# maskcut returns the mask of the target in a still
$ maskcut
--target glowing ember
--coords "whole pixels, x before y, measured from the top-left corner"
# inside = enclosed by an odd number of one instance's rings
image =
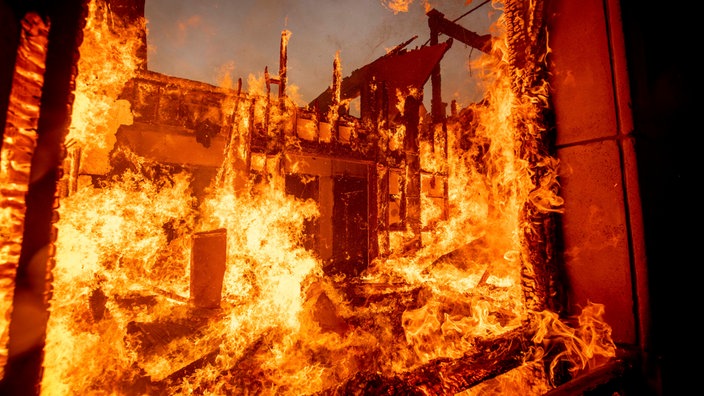
[[[311,228],[324,227],[330,210],[319,196],[287,193],[290,177],[317,163],[299,156],[305,143],[291,131],[304,122],[303,111],[279,94],[280,107],[271,105],[270,84],[284,84],[283,78],[249,76],[247,93],[227,91],[220,110],[202,110],[201,127],[215,131],[207,137],[207,147],[224,147],[222,163],[210,185],[195,193],[196,168],[157,163],[124,147],[104,147],[119,126],[133,124],[128,102],[116,100],[128,80],[136,75],[134,60],[119,55],[103,62],[81,62],[71,139],[80,158],[67,175],[78,180],[61,202],[51,310],[44,361],[42,394],[128,393],[205,394],[333,394],[352,389],[406,389],[427,394],[473,392],[487,386],[533,394],[552,388],[557,362],[569,361],[572,374],[607,360],[615,350],[599,304],[585,308],[577,329],[566,326],[553,312],[538,310],[526,302],[525,269],[531,254],[522,233],[528,226],[525,203],[532,202],[541,214],[560,210],[561,199],[553,193],[554,179],[550,172],[536,184],[531,164],[522,153],[525,142],[536,139],[535,106],[531,98],[517,94],[506,58],[506,41],[496,39],[493,51],[477,67],[486,82],[487,101],[468,107],[443,130],[434,124],[433,140],[421,142],[415,153],[408,147],[413,124],[378,125],[374,148],[400,161],[375,165],[388,184],[389,207],[405,199],[406,220],[391,224],[387,234],[379,233],[379,253],[357,277],[343,271],[331,272],[330,262],[308,246]],[[129,33],[102,31],[100,8],[93,2],[80,59],[104,53],[95,41],[132,53]],[[394,94],[398,118],[411,119],[420,115],[409,113],[422,94],[413,89]],[[334,64],[335,107],[325,115],[329,121],[342,120],[339,91],[340,61],[338,52]],[[224,244],[212,243],[212,256],[195,249],[196,235],[222,236]],[[369,132],[351,121],[349,135],[333,143],[355,145]],[[217,297],[212,308],[196,304],[195,285]],[[468,379],[478,363],[493,379],[471,389],[482,378]],[[345,190],[340,204],[350,211],[359,190]],[[547,155],[539,160],[551,172],[558,163]],[[302,186],[318,183],[316,177],[301,175]],[[96,166],[86,156],[90,152],[105,160]],[[499,19],[496,37],[503,37],[503,19]],[[538,361],[552,361],[546,373]],[[224,273],[218,274],[219,257],[223,257]],[[315,129],[305,137],[313,141],[319,132]],[[171,87],[167,94],[177,96],[179,88]],[[225,142],[217,133],[227,128]],[[282,48],[291,34],[282,35]]]

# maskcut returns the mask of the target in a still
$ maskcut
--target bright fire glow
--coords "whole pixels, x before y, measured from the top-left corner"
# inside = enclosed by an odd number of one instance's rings
[[[285,192],[284,166],[299,169],[285,153],[251,155],[248,134],[267,124],[291,128],[291,107],[272,106],[266,101],[267,81],[250,75],[248,93],[223,103],[224,113],[233,115],[223,163],[203,199],[195,199],[191,184],[194,176],[186,168],[175,171],[120,147],[109,154],[129,166],[120,174],[103,177],[85,177],[61,203],[51,308],[45,352],[42,395],[147,393],[152,394],[315,394],[337,388],[361,373],[407,379],[442,359],[459,359],[475,351],[479,344],[525,327],[534,344],[520,367],[481,385],[536,394],[550,389],[554,366],[545,374],[537,359],[550,358],[550,345],[565,345],[556,359],[572,361],[575,372],[608,359],[615,351],[608,326],[601,321],[602,305],[586,306],[578,330],[563,324],[553,312],[532,312],[525,302],[521,270],[527,249],[522,238],[524,203],[531,201],[542,211],[560,211],[561,200],[548,189],[532,183],[530,164],[516,154],[528,128],[517,128],[532,104],[512,91],[502,40],[495,40],[494,54],[483,59],[474,72],[486,81],[487,102],[470,106],[473,121],[450,123],[446,138],[438,129],[434,141],[421,144],[422,222],[421,248],[412,251],[403,248],[413,230],[403,228],[390,231],[388,247],[357,279],[326,275],[324,261],[305,247],[306,224],[322,217],[321,209],[313,199],[297,199]],[[105,126],[106,114],[124,106],[116,97],[135,71],[129,32],[116,34],[94,22],[101,18],[100,8],[92,6],[82,47],[76,96],[70,140],[85,153],[102,147],[120,124],[131,124],[131,117],[111,117],[113,124]],[[227,249],[219,309],[194,308],[194,234],[223,231]],[[402,150],[406,131],[401,127],[381,130],[379,144],[385,150]],[[556,167],[555,159],[542,159]],[[92,54],[103,61],[90,62]]]

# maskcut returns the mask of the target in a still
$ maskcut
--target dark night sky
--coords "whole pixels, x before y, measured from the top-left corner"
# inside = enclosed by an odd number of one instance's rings
[[[495,10],[490,2],[482,5],[483,1],[447,0],[424,1],[420,0],[396,0],[395,3],[406,3],[407,11],[394,11],[390,0],[285,0],[250,0],[240,1],[218,0],[204,0],[196,2],[184,0],[146,0],[146,12],[148,35],[148,66],[151,70],[174,76],[220,85],[226,75],[234,81],[242,77],[244,90],[249,75],[262,76],[266,65],[272,74],[278,73],[281,32],[285,30],[292,32],[288,44],[288,71],[289,93],[299,105],[305,105],[328,87],[332,80],[332,66],[336,51],[340,52],[343,77],[383,55],[385,51],[413,37],[418,36],[407,48],[411,49],[425,44],[429,37],[426,12],[426,4],[442,12],[447,19],[454,20],[478,6],[477,10],[457,21],[462,26],[479,34],[490,33],[491,26],[500,14],[500,10]],[[453,98],[463,106],[482,98],[466,65],[469,59],[479,56],[481,52],[456,41],[441,63],[443,79],[443,98],[447,103]],[[447,40],[447,36],[440,36],[441,41]]]

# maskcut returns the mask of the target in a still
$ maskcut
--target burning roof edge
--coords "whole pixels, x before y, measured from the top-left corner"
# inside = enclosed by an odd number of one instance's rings
[[[400,45],[374,61],[354,71],[348,76],[342,79],[340,96],[341,100],[352,99],[360,95],[361,89],[366,82],[374,79],[378,82],[386,82],[390,88],[420,88],[424,86],[430,77],[432,71],[452,45],[453,40],[451,38],[444,42],[434,45],[427,45],[411,50],[403,49],[410,41]],[[332,105],[333,99],[332,85],[308,104],[311,107],[316,107],[324,112]]]

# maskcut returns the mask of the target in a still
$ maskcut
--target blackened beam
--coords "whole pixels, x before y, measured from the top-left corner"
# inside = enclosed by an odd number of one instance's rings
[[[430,45],[436,45],[439,41],[439,35],[444,34],[463,43],[487,53],[491,50],[491,34],[480,35],[465,28],[445,18],[443,14],[436,9],[432,9],[425,14],[428,16],[428,25],[430,29]],[[444,122],[445,116],[445,110],[441,98],[441,79],[440,66],[438,63],[432,71],[431,80],[432,88],[431,109],[432,119],[433,123],[440,123]]]
[[[392,55],[397,54],[404,50],[408,45],[418,37],[419,36],[415,35],[413,37],[402,43],[393,48],[389,51],[388,51],[387,55],[390,54]]]
[[[426,14],[429,18],[428,23],[432,35],[439,34],[445,34],[485,53],[489,53],[491,49],[491,34],[480,35],[465,28],[445,18],[443,14],[435,9],[432,9]]]
[[[361,371],[340,385],[316,394],[315,396],[339,396],[352,394],[397,395],[447,395],[454,394],[464,391],[481,382],[506,372],[523,364],[523,359],[530,343],[529,338],[521,329],[517,329],[497,339],[478,342],[475,352],[456,359],[446,358],[439,358],[406,373],[395,376],[385,376],[377,372]]]

